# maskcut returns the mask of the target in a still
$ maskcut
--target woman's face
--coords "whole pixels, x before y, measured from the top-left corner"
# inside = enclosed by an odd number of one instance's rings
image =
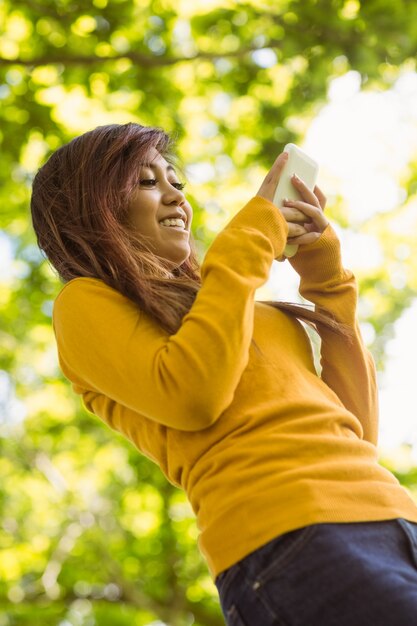
[[[173,268],[181,265],[188,257],[190,253],[189,237],[192,218],[192,210],[182,191],[182,186],[174,169],[155,149],[151,155],[150,165],[141,166],[138,184],[131,196],[128,207],[128,219],[130,227],[139,234],[145,236],[154,253],[167,260],[171,263]],[[179,219],[183,222],[163,222],[166,218]]]

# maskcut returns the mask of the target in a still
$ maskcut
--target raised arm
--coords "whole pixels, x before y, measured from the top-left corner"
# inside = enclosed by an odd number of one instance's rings
[[[61,368],[78,394],[101,394],[161,424],[183,430],[194,431],[210,426],[230,404],[243,371],[247,365],[253,328],[255,290],[267,281],[272,261],[282,253],[286,243],[288,226],[277,208],[267,199],[255,197],[240,211],[218,235],[207,252],[201,269],[202,285],[190,310],[185,316],[179,330],[170,336],[128,299],[99,280],[84,278],[73,280],[63,288],[55,303],[53,318]]]
[[[316,310],[321,312],[328,311],[338,321],[349,329],[350,335],[338,334],[324,327],[318,329],[322,340],[321,351],[322,379],[338,396],[346,408],[358,417],[362,425],[364,438],[376,445],[378,433],[378,398],[374,360],[364,344],[357,319],[357,285],[352,272],[343,268],[341,257],[340,243],[335,232],[323,214],[325,198],[317,187],[312,193],[299,181],[294,182],[303,196],[303,201],[287,204],[305,213],[311,220],[309,234],[297,238],[292,241],[301,244],[297,254],[290,260],[291,264],[301,277],[300,286],[301,295],[316,305]]]

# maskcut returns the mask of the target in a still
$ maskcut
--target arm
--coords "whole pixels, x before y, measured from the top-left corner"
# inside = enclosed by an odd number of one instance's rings
[[[327,224],[323,232],[315,242],[305,246],[301,245],[298,252],[291,260],[291,264],[300,276],[300,294],[315,304],[318,311],[324,309],[332,314],[337,321],[349,327],[351,336],[343,336],[323,327],[318,328],[321,338],[321,351],[322,379],[338,396],[346,408],[352,412],[360,421],[363,429],[363,438],[376,446],[378,433],[378,400],[375,367],[373,359],[363,342],[356,314],[357,304],[357,285],[352,272],[343,268],[341,258],[340,243],[331,225]]]
[[[270,201],[256,196],[241,210],[217,236],[207,253],[201,268],[202,285],[190,311],[185,315],[180,330],[170,336],[128,299],[99,280],[85,278],[72,281],[63,288],[54,305],[54,325],[61,367],[77,393],[91,392],[101,394],[147,418],[166,426],[189,431],[199,430],[213,424],[232,401],[235,390],[248,361],[253,330],[254,300],[255,290],[267,280],[273,259],[281,256],[286,243],[288,227],[282,215]]]
[[[347,326],[350,332],[349,336],[338,334],[322,326],[318,328],[321,339],[321,351],[322,379],[337,395],[346,408],[358,418],[362,426],[364,439],[376,445],[378,429],[378,403],[375,367],[372,357],[363,343],[356,315],[357,301],[357,287],[353,273],[343,268],[341,259],[340,244],[323,211],[327,199],[317,186],[312,192],[298,177],[293,177],[293,184],[301,195],[301,200],[285,202],[283,213],[286,219],[294,219],[294,213],[298,216],[298,220],[304,223],[307,233],[291,239],[288,243],[301,244],[297,254],[289,261],[301,277],[300,294],[315,304],[318,311],[322,312],[329,311],[338,322]]]

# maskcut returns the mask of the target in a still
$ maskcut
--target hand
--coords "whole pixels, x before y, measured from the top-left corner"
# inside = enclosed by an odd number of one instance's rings
[[[285,200],[282,212],[289,225],[295,223],[291,233],[289,229],[287,243],[293,245],[304,245],[315,242],[328,225],[329,223],[323,212],[326,204],[326,198],[321,190],[315,185],[313,192],[308,188],[303,181],[293,174],[291,181],[301,196],[301,200]],[[294,227],[299,225],[301,222],[304,233],[294,233]]]
[[[257,194],[256,195],[264,198],[272,202],[273,202],[276,189],[283,169],[288,159],[288,153],[284,152],[278,156],[270,170],[266,176]]]
[[[273,202],[276,189],[283,169],[288,159],[288,153],[284,152],[278,156],[263,182],[257,194],[256,195]],[[290,244],[292,240],[308,233],[308,231],[303,225],[307,220],[305,214],[295,209],[289,210],[276,208],[281,211],[288,224],[288,231],[287,240]]]

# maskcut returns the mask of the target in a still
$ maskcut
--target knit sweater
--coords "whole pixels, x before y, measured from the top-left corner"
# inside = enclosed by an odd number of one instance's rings
[[[67,282],[55,301],[53,318],[60,365],[76,393],[81,395],[86,408],[129,439],[147,457],[156,462],[171,483],[185,490],[198,522],[200,547],[213,577],[278,535],[313,523],[375,521],[401,517],[417,523],[417,507],[406,489],[377,461],[377,394],[374,363],[362,340],[356,317],[357,289],[353,274],[342,266],[339,241],[330,224],[315,243],[302,246],[290,262],[300,277],[300,294],[350,328],[353,335],[345,337],[321,326],[321,373],[316,372],[310,340],[302,324],[292,316],[255,300],[256,290],[267,281],[273,261],[283,255],[288,227],[279,210],[268,200],[256,196],[229,221],[210,246],[201,267],[202,285],[178,331],[170,335],[130,300],[98,279],[80,277]]]

